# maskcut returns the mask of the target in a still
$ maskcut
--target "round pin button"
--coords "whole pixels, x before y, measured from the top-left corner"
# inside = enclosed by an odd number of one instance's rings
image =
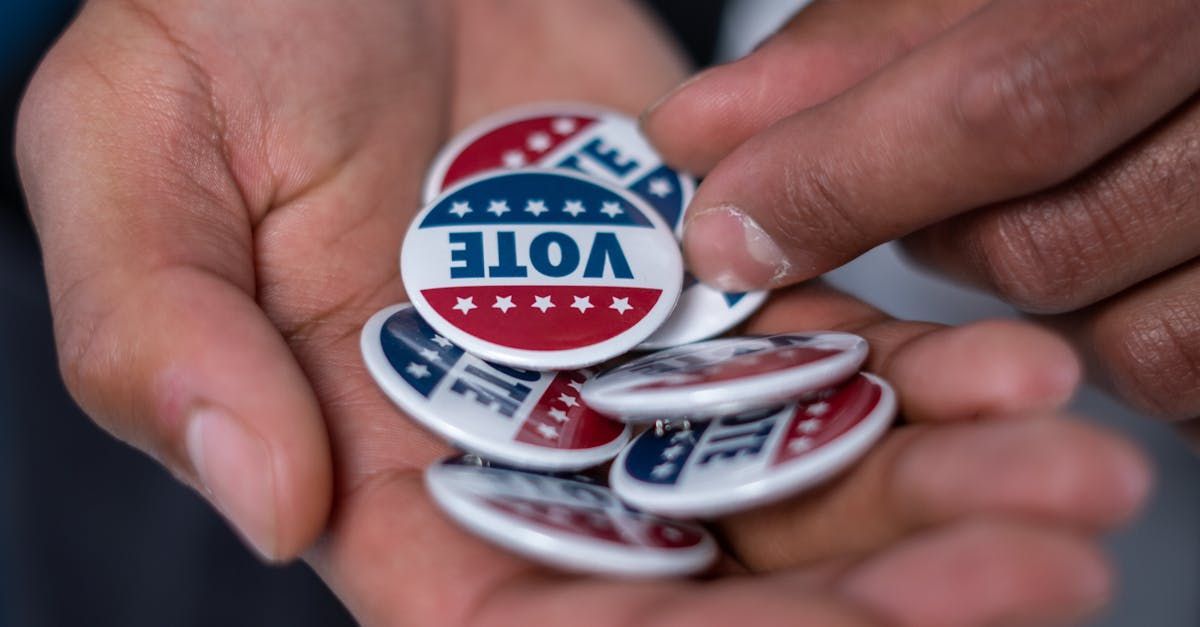
[[[483,175],[465,180],[441,195],[418,214],[405,239],[401,252],[401,274],[416,311],[440,334],[481,358],[506,365],[543,370],[582,368],[624,353],[645,339],[667,319],[679,296],[683,272],[681,253],[668,226],[645,203],[625,190],[564,170],[521,170]]]
[[[484,172],[526,167],[571,169],[626,189],[650,205],[681,237],[684,212],[694,193],[696,183],[691,176],[668,167],[640,131],[634,118],[609,109],[577,103],[547,103],[511,108],[485,118],[462,131],[439,153],[428,173],[424,184],[424,201],[429,202],[448,187],[468,177]],[[767,292],[725,293],[705,285],[689,275],[684,278],[684,288],[671,318],[639,345],[639,349],[659,349],[702,340],[718,335],[744,320],[764,303]]]
[[[632,361],[597,376],[585,385],[582,392],[586,402],[596,410],[632,422],[677,418],[704,420],[710,417],[778,404],[839,382],[853,375],[867,358],[868,345],[860,336],[838,332],[815,332],[811,333],[718,339],[664,350]]]
[[[705,569],[714,559],[718,550],[710,535],[697,525],[670,521],[629,508],[618,500],[608,488],[584,477],[550,475],[490,465],[474,464],[461,458],[448,458],[426,469],[425,484],[434,501],[458,524],[482,538],[529,559],[567,571],[629,577],[660,577],[688,575]]]
[[[827,480],[860,458],[886,431],[896,411],[895,393],[884,380],[863,372],[835,388],[827,389],[808,400],[721,417],[705,423],[694,423],[689,430],[674,430],[659,434],[648,430],[626,447],[610,470],[610,483],[617,496],[631,505],[663,515],[683,517],[714,517],[781,500]]]
[[[380,310],[363,326],[361,347],[367,369],[386,395],[417,422],[463,449],[489,459],[518,467],[548,470],[578,470],[601,464],[615,457],[629,439],[629,428],[594,412],[583,403],[578,392],[590,374],[581,370],[544,373],[491,364],[472,356],[430,328],[410,305],[397,305]]]

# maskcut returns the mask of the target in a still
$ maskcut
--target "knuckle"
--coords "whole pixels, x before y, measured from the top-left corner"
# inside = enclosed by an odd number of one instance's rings
[[[1120,392],[1140,409],[1168,418],[1188,418],[1200,412],[1200,299],[1192,295],[1160,299],[1114,323],[1121,326],[1108,335],[1101,327],[1101,336],[1110,335],[1118,339],[1106,347],[1106,364],[1111,378]]]
[[[1009,39],[978,47],[982,51],[961,77],[951,96],[963,131],[969,138],[983,138],[996,161],[1019,178],[1038,180],[1083,164],[1089,152],[1085,145],[1094,134],[1087,129],[1107,118],[1106,112],[1112,111],[1118,90],[1151,61],[1152,51],[1123,55],[1095,50],[1095,19],[1086,3],[1048,3],[1029,27],[1030,33],[1019,41]]]
[[[1073,140],[1071,113],[1068,105],[1061,96],[1062,86],[1055,70],[1044,57],[1025,54],[1016,65],[995,63],[977,69],[966,76],[955,94],[959,122],[966,137],[984,138],[996,162],[1019,176],[1035,176],[1049,167],[1058,168],[1071,151]]]
[[[1080,255],[1085,246],[1079,233],[1063,224],[1064,213],[1057,207],[1031,205],[1016,210],[997,212],[982,223],[976,235],[978,248],[987,282],[1000,297],[1024,311],[1043,313],[1060,312],[1079,305],[1088,270]]]
[[[837,177],[833,176],[829,165],[806,160],[794,160],[789,162],[784,171],[784,197],[769,208],[769,216],[776,233],[781,234],[784,245],[790,249],[807,251],[815,257],[825,259],[831,268],[849,259],[866,247],[874,243],[856,207],[853,197]]]

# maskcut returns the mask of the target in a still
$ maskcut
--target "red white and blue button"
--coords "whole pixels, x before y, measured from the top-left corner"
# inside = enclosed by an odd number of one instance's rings
[[[426,469],[425,481],[428,492],[448,516],[470,532],[530,560],[568,571],[626,577],[660,577],[688,575],[706,569],[716,557],[717,546],[706,530],[692,524],[665,520],[633,509],[620,502],[607,487],[585,477],[552,475],[490,465],[483,465],[452,457]]]
[[[551,103],[512,108],[492,115],[468,127],[441,151],[425,179],[424,200],[428,203],[448,187],[472,175],[490,171],[527,167],[571,169],[629,190],[650,205],[679,236],[682,230],[684,212],[693,195],[696,183],[692,177],[668,167],[638,129],[635,119],[615,111],[578,103]],[[706,339],[728,330],[758,309],[766,298],[766,292],[724,293],[708,286],[687,275],[679,302],[672,316],[638,347],[642,349],[659,349]]]
[[[365,324],[361,337],[361,347],[367,369],[385,394],[414,420],[464,450],[492,460],[520,467],[547,470],[578,470],[601,464],[615,457],[629,438],[629,428],[595,412],[582,403],[579,390],[591,374],[581,370],[542,373],[488,363],[467,353],[427,325],[410,305],[398,305],[382,309]]]
[[[675,418],[705,420],[715,416],[774,405],[835,384],[853,375],[864,362],[868,353],[867,341],[856,335],[837,332],[813,332],[719,339],[664,350],[632,361],[597,376],[583,387],[583,398],[596,410],[632,422],[652,421]]]
[[[693,423],[688,430],[647,431],[625,448],[610,470],[610,485],[621,499],[634,506],[666,516],[706,518],[741,511],[789,497],[818,484],[839,473],[862,456],[886,431],[896,411],[896,398],[890,386],[880,378],[863,372],[837,387],[823,391],[803,401],[721,417],[706,423]]]
[[[489,361],[517,367],[544,370],[580,368],[620,355],[644,340],[668,318],[678,298],[683,275],[682,258],[669,227],[645,203],[627,191],[572,172],[560,170],[521,170],[483,175],[463,181],[434,200],[415,219],[401,249],[401,272],[408,295],[421,316],[438,332],[467,351]]]

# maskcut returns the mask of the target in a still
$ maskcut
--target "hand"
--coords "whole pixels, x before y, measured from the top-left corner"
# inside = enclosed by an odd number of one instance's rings
[[[1200,161],[1200,48],[1200,5],[1182,0],[1161,0],[1150,3],[1005,0],[863,1],[817,2],[743,60],[711,70],[677,90],[644,117],[645,129],[672,162],[709,174],[696,194],[685,247],[700,278],[737,289],[800,282],[833,268],[880,243],[903,237],[914,257],[955,278],[992,290],[1011,303],[1067,330],[1097,378],[1143,410],[1179,420],[1200,416],[1200,191],[1193,181]]]
[[[1145,493],[1148,473],[1139,455],[1113,436],[1070,422],[1012,419],[1052,412],[1075,387],[1078,364],[1059,340],[1022,325],[992,322],[954,330],[894,321],[846,297],[813,286],[784,295],[758,318],[757,329],[836,326],[860,331],[874,342],[872,368],[894,381],[912,425],[897,429],[860,467],[816,496],[724,523],[736,560],[752,570],[790,569],[768,577],[641,583],[601,581],[548,573],[464,534],[439,514],[420,486],[421,468],[448,451],[443,443],[398,415],[367,376],[356,348],[360,326],[377,308],[403,300],[395,253],[417,205],[420,179],[431,156],[453,131],[485,112],[531,99],[583,99],[633,111],[683,74],[678,57],[640,13],[624,3],[459,2],[256,3],[156,3],[152,9],[128,1],[92,0],[40,69],[23,106],[18,137],[22,176],[43,247],[63,371],[74,396],[101,425],[153,456],[211,499],[264,558],[282,561],[302,553],[365,624],[558,624],[585,611],[593,624],[687,621],[725,625],[732,614],[753,622],[791,622],[801,614],[822,625],[916,622],[932,617],[965,624],[1074,615],[1104,600],[1107,572],[1087,534],[1127,518]],[[1021,470],[1059,478],[1026,482],[1006,464],[1019,454]],[[793,529],[808,529],[821,543],[791,537]],[[1010,416],[967,423],[979,413]]]

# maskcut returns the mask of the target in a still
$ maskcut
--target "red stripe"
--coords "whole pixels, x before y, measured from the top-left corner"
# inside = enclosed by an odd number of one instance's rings
[[[578,371],[560,372],[553,380],[526,419],[516,437],[517,441],[556,449],[587,449],[599,447],[615,440],[624,430],[623,425],[596,412],[584,404],[578,390],[571,386],[572,381],[581,385],[587,378]],[[538,426],[548,426],[557,432],[556,437],[548,438]],[[560,422],[550,411],[562,412],[567,418],[567,422]],[[562,400],[562,396],[569,397],[574,402],[573,406]]]
[[[816,416],[821,422],[822,426],[813,433],[804,433],[797,425],[811,417],[804,412],[810,403],[800,403],[791,418],[772,465],[778,465],[805,454],[834,440],[862,421],[877,405],[882,395],[881,388],[859,374],[842,386],[830,397],[824,400],[830,406],[822,415]],[[811,438],[811,446],[804,450],[792,450],[789,445],[793,441],[803,437]]]
[[[541,159],[556,148],[594,123],[594,119],[569,116],[547,116],[518,121],[495,129],[477,138],[453,159],[439,187],[444,190],[460,180],[485,171],[504,168],[503,156],[506,151],[519,150],[530,166],[538,165]],[[550,140],[550,146],[544,151],[532,151],[526,143],[530,135],[542,131]],[[561,117],[576,122],[576,128],[566,136],[554,133],[553,122]]]
[[[527,350],[557,351],[591,346],[617,336],[633,327],[647,315],[661,297],[662,290],[646,288],[590,286],[479,286],[465,287],[432,288],[420,292],[434,309],[449,322],[468,334],[498,345]],[[550,297],[555,306],[543,312],[533,306],[536,297]],[[454,308],[461,299],[471,298],[475,308],[464,313]],[[506,312],[493,306],[499,298],[509,298],[515,306]],[[614,299],[626,299],[631,308],[621,313],[611,307]],[[582,312],[572,306],[576,297],[589,299],[591,307]]]

